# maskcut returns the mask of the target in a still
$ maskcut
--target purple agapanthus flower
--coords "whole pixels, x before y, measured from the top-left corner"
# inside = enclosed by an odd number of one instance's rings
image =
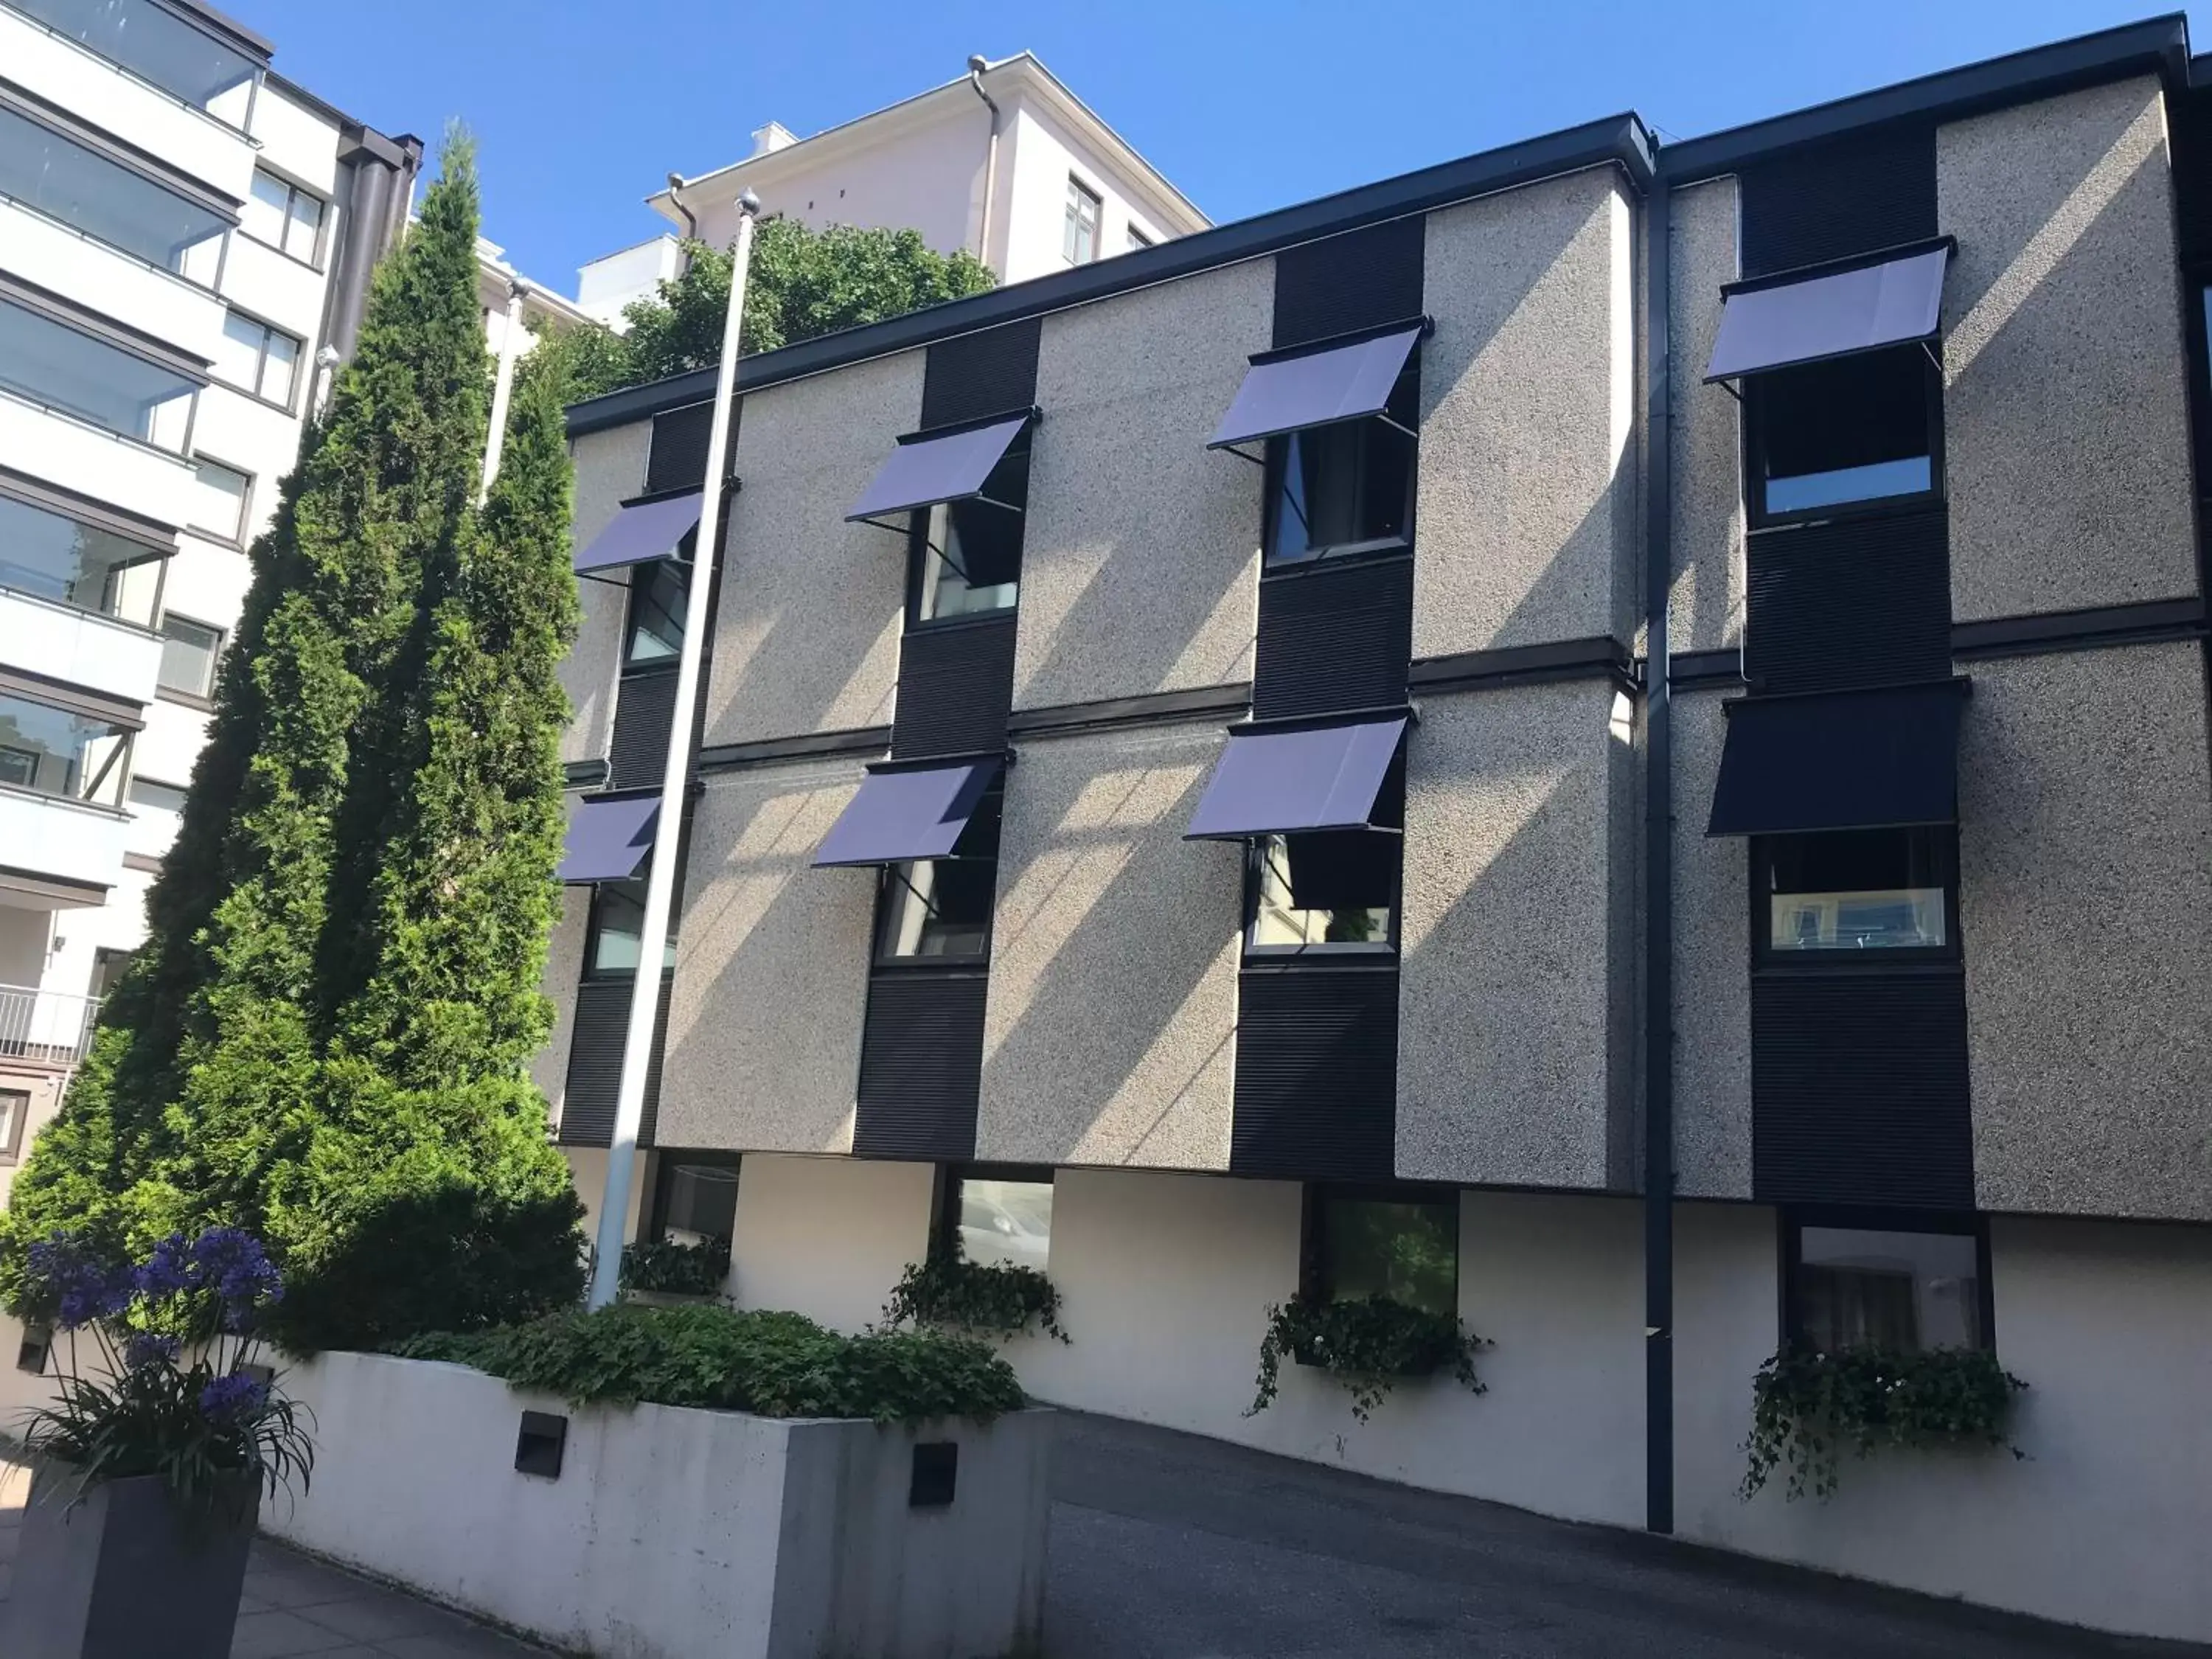
[[[178,1337],[149,1332],[136,1332],[131,1336],[125,1345],[124,1358],[126,1369],[135,1370],[161,1364],[173,1364],[179,1356],[181,1346]]]
[[[153,1298],[187,1293],[199,1288],[205,1276],[182,1231],[173,1232],[157,1244],[149,1260],[137,1269],[133,1279],[138,1293]]]
[[[282,1278],[258,1241],[240,1229],[223,1227],[204,1231],[191,1244],[191,1259],[201,1277],[201,1283],[215,1291],[222,1305],[224,1328],[237,1334],[250,1328],[254,1313],[283,1299]]]
[[[27,1281],[35,1300],[52,1305],[55,1322],[62,1330],[72,1330],[123,1312],[133,1296],[133,1273],[100,1259],[79,1235],[64,1231],[31,1246],[27,1255]]]
[[[267,1385],[255,1378],[238,1372],[213,1379],[202,1389],[198,1401],[201,1411],[210,1419],[226,1420],[258,1409],[267,1399]]]

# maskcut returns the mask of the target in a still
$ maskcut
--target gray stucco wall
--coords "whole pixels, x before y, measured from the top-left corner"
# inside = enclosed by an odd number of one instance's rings
[[[2160,83],[2146,78],[2032,103],[1938,130],[1939,223],[1960,242],[1946,293],[1946,435],[1954,617],[1966,619],[2101,606],[2196,592],[2185,385],[2169,170]]]
[[[1046,416],[1034,439],[1014,679],[1016,708],[1076,703],[1249,678],[1263,494],[1260,468],[1206,446],[1239,387],[1250,354],[1267,348],[1272,330],[1273,261],[1262,258],[1046,317],[1042,325],[1036,398]]]
[[[705,692],[704,742],[714,745],[888,723],[895,695],[906,565],[905,538],[876,526],[846,523],[844,516],[902,434],[919,426],[924,353],[911,351],[763,390],[744,398],[735,456],[741,487],[732,505],[713,652]]]
[[[1437,325],[1421,355],[1421,447],[1417,504],[1413,654],[1425,656],[1610,634],[1625,639],[1633,627],[1632,577],[1637,489],[1632,466],[1635,332],[1632,215],[1613,169],[1596,168],[1429,214],[1425,225],[1425,306]]]
[[[813,870],[808,860],[857,787],[863,772],[856,763],[824,761],[751,769],[708,778],[693,824],[668,1028],[657,1138],[663,1146],[824,1153],[849,1150],[866,998],[875,878],[872,870]]]
[[[1632,811],[1626,742],[1608,732],[1613,688],[1598,680],[1431,697],[1409,741],[1397,1084],[1396,1171],[1402,1178],[1584,1188],[1625,1186],[1631,1176],[1627,1080],[1611,1074],[1611,1041],[1633,994],[1634,963],[1620,959],[1612,911],[1613,815]]]
[[[565,885],[559,915],[552,932],[542,989],[553,1004],[556,1019],[546,1044],[532,1060],[530,1074],[550,1103],[552,1119],[557,1122],[562,1103],[574,1030],[574,1016],[587,929],[592,888],[586,885]]]
[[[1744,838],[1705,836],[1728,725],[1719,692],[1678,694],[1672,705],[1674,768],[1673,992],[1674,1144],[1679,1190],[1682,1196],[1748,1199],[1752,1191],[1752,1113],[1750,1066],[1748,854]]]
[[[2212,957],[2204,939],[2212,908],[2212,776],[2208,776],[2205,679],[2200,647],[2179,643],[1977,664],[1961,738],[1961,933],[1966,974],[1978,1200],[1984,1208],[2212,1219]]]
[[[1669,404],[1672,500],[1670,638],[1674,651],[1719,649],[1741,643],[1745,605],[1744,513],[1739,405],[1723,387],[1703,384],[1721,316],[1721,287],[1738,275],[1737,182],[1730,176],[1676,191],[1672,199],[1669,331],[1673,354]]]
[[[578,580],[582,616],[578,636],[561,666],[558,676],[573,704],[574,716],[562,738],[562,757],[565,763],[604,757],[611,728],[616,678],[619,672],[622,631],[628,599],[627,572],[608,573],[615,580]],[[643,485],[652,425],[649,421],[586,435],[572,443],[575,479],[574,520],[575,548],[583,549],[617,515],[622,501],[640,493]]]
[[[1182,726],[1025,742],[1007,782],[975,1156],[986,1160],[1225,1170],[1230,1149],[1242,860],[1239,846],[1181,839],[1225,738],[1218,726]]]

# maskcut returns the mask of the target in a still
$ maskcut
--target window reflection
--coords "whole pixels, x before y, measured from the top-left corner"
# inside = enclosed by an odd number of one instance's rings
[[[640,878],[599,884],[594,890],[590,929],[591,946],[586,970],[593,976],[635,976],[641,961],[647,882]],[[677,943],[672,923],[664,948],[663,969],[671,970],[675,964]]]
[[[1267,530],[1267,563],[1274,566],[1404,544],[1409,534],[1419,414],[1418,356],[1413,356],[1393,388],[1385,415],[1295,432],[1269,443],[1270,505]]]
[[[0,495],[0,586],[96,613],[150,626],[164,555],[143,544],[11,497]]]
[[[1753,376],[1747,386],[1747,422],[1753,434],[1754,509],[1765,517],[1928,492],[1935,487],[1930,381],[1934,370],[1923,347],[1916,344]]]
[[[1352,1301],[1381,1296],[1424,1311],[1450,1316],[1457,1314],[1458,1217],[1456,1200],[1398,1201],[1332,1196],[1319,1200],[1321,1291],[1327,1301]]]
[[[661,559],[637,566],[633,573],[629,635],[623,666],[629,668],[673,665],[681,654],[690,566],[677,559]]]
[[[1948,945],[1948,888],[1953,862],[1950,832],[1934,829],[1911,829],[1764,837],[1759,851],[1766,876],[1768,916],[1765,946],[1771,952],[1853,951],[1943,948]]]
[[[197,381],[14,303],[0,300],[0,386],[120,434],[179,453],[182,451]]]
[[[968,1261],[983,1265],[1000,1264],[1030,1267],[1041,1272],[1048,1268],[1054,1189],[1052,1182],[966,1177],[958,1178],[957,1235],[960,1254]]]
[[[1383,830],[1349,830],[1261,838],[1253,848],[1255,907],[1247,941],[1253,950],[1301,950],[1332,946],[1389,946],[1398,889],[1402,836]]]
[[[1910,1352],[1940,1347],[1979,1347],[1987,1342],[1982,1322],[1978,1243],[1972,1234],[1866,1230],[1807,1225],[1800,1227],[1795,1293],[1799,1340],[1821,1352],[1856,1346],[1876,1346]]]
[[[920,623],[1011,609],[1018,604],[1029,469],[1028,440],[1021,436],[993,470],[979,496],[937,505],[915,514],[918,562],[913,619]]]
[[[951,857],[887,866],[882,879],[878,947],[878,959],[901,961],[983,957],[988,953],[996,880],[1004,787],[994,786],[981,799]]]
[[[131,731],[100,717],[58,708],[12,696],[0,695],[0,783],[52,796],[118,806],[121,805]]]
[[[661,1238],[691,1246],[712,1243],[728,1244],[732,1239],[739,1171],[735,1160],[697,1161],[673,1152],[662,1154],[658,1177]]]
[[[173,193],[134,171],[13,110],[0,107],[0,193],[161,268],[212,285],[227,221],[210,209]]]
[[[244,127],[257,69],[255,62],[153,0],[9,0],[10,3],[70,39],[235,127]]]

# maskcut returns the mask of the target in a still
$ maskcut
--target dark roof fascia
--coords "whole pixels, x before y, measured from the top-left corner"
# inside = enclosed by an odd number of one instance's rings
[[[1783,151],[1899,119],[1914,118],[1947,121],[2154,71],[2177,90],[2191,84],[2186,18],[2177,13],[2000,57],[1703,137],[1662,146],[1657,161],[1659,177],[1671,187],[1728,173]]]
[[[744,358],[738,365],[737,388],[743,392],[1020,319],[1056,312],[1259,257],[1352,229],[1602,165],[1618,165],[1640,193],[1654,179],[1653,142],[1638,116],[1626,113],[1182,237],[1146,249]],[[716,371],[711,366],[577,404],[568,411],[568,432],[572,438],[639,422],[665,410],[712,398]]]

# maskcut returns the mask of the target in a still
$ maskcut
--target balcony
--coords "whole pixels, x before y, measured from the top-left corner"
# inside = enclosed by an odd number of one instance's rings
[[[6,586],[0,589],[0,666],[96,691],[106,696],[142,706],[153,700],[162,649],[161,638],[146,627]],[[150,588],[158,575],[149,570],[143,584]],[[7,574],[4,552],[0,554],[0,580]],[[0,747],[8,741],[0,725]]]
[[[195,504],[198,477],[188,462],[144,441],[110,432],[82,417],[0,386],[0,455],[9,468],[96,501],[103,501],[167,526],[186,524]]]
[[[0,781],[0,846],[8,849],[3,866],[0,866],[0,904],[50,909],[100,904],[120,879],[130,818],[115,806],[46,793]],[[0,710],[0,745],[7,744],[6,714]]]
[[[0,1060],[68,1069],[82,1062],[89,1049],[101,1000],[91,996],[46,991],[34,988],[0,984]]]
[[[5,179],[0,179],[0,248],[8,272],[57,295],[99,296],[100,307],[115,319],[199,359],[212,359],[221,337],[225,306],[216,294],[163,267],[10,198]]]

